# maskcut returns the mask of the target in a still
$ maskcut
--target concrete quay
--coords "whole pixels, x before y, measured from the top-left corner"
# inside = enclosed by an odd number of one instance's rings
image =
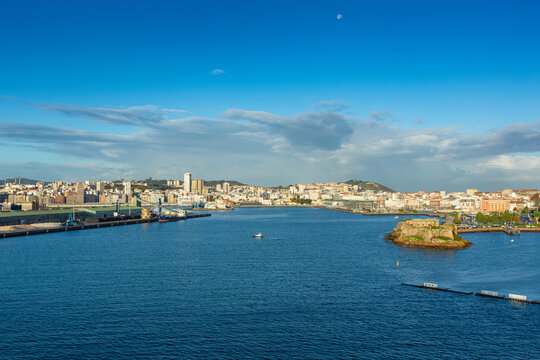
[[[518,235],[522,232],[540,232],[540,228],[513,228],[495,227],[492,227],[488,228],[482,228],[462,229],[458,229],[458,234],[467,233],[478,233],[499,232],[503,232],[509,235]]]
[[[0,238],[4,238],[20,236],[24,236],[58,232],[71,231],[119,226],[146,223],[156,222],[159,220],[156,216],[148,219],[144,219],[138,218],[139,219],[116,220],[69,226],[38,227],[20,228],[14,227],[15,229],[8,231],[0,231]],[[187,214],[186,217],[180,217],[177,219],[172,220],[174,221],[181,221],[181,220],[211,216],[211,214],[205,213],[201,213],[197,214]]]

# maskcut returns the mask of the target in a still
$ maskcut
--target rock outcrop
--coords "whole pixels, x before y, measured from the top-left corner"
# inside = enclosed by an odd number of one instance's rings
[[[398,224],[392,233],[387,235],[387,239],[392,241],[395,245],[403,246],[446,249],[464,249],[469,247],[473,244],[458,236],[456,225],[440,225],[438,219],[413,219],[415,220],[406,219]]]

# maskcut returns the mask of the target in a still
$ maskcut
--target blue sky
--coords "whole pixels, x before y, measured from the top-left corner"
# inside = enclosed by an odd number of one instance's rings
[[[376,181],[402,191],[477,188],[488,190],[506,187],[540,187],[540,5],[534,1],[452,1],[444,2],[422,1],[275,1],[269,2],[237,1],[64,1],[20,1],[1,4],[0,16],[0,177],[18,176],[66,180],[136,178],[180,178],[186,170],[206,179],[227,178],[260,185],[346,180],[352,178]]]

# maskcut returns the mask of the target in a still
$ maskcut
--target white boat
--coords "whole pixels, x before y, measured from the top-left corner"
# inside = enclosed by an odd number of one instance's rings
[[[263,238],[263,234],[261,233],[256,234],[252,235],[252,237],[260,239],[261,238]]]
[[[394,219],[399,219],[399,216],[395,216]]]

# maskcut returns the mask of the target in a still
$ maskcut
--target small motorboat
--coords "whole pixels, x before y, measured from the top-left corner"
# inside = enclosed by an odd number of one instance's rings
[[[259,238],[257,239],[263,238],[263,234],[261,233],[256,234],[252,235],[253,238]]]
[[[395,216],[394,219],[399,219],[399,216]]]

